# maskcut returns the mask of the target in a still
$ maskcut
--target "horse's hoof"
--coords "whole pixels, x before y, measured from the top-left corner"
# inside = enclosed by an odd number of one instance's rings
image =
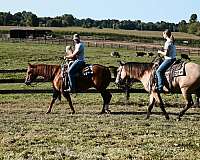
[[[147,116],[143,119],[148,120],[149,118],[149,116]]]
[[[102,114],[110,114],[111,112],[111,110],[103,110],[99,113]]]
[[[74,111],[70,114],[75,114],[75,111]]]
[[[111,110],[105,110],[106,115],[107,114],[111,114]]]
[[[150,117],[150,113],[147,113],[146,117],[143,119],[148,120]]]
[[[181,118],[179,117],[178,116],[177,121],[181,121]]]
[[[167,115],[165,116],[166,120],[169,120],[169,116]]]
[[[46,114],[48,114],[52,111],[47,111]]]
[[[101,111],[100,114],[105,114],[106,112],[105,111]]]

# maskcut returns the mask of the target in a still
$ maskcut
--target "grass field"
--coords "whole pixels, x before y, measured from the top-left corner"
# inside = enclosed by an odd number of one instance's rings
[[[125,96],[122,94],[113,94],[110,107],[112,114],[99,115],[102,107],[102,100],[100,94],[82,94],[72,95],[72,100],[77,114],[71,115],[69,106],[64,98],[54,106],[52,113],[47,115],[45,113],[50,102],[51,98],[51,94],[29,94],[23,95],[21,94],[17,95],[0,95],[0,159],[4,160],[8,160],[12,159],[17,160],[60,160],[67,159],[99,160],[150,159],[177,159],[199,159],[200,155],[200,122],[200,108],[191,108],[183,117],[182,121],[178,122],[176,120],[177,115],[183,105],[183,98],[179,95],[162,95],[166,104],[166,109],[170,116],[170,121],[165,120],[158,106],[154,108],[151,118],[145,121],[146,110],[146,106],[148,102],[148,94],[131,94],[130,100],[128,104],[125,103]],[[0,43],[0,60],[1,64],[0,69],[17,69],[26,68],[28,62],[35,63],[59,64],[63,62],[59,57],[63,57],[64,46],[58,45],[47,45],[16,43]],[[117,66],[117,58],[110,57],[110,53],[113,49],[103,48],[87,48],[86,53],[86,58],[88,63],[99,63],[107,66],[112,65]],[[140,58],[135,57],[135,51],[120,49],[119,52],[123,55],[121,59],[128,61],[141,61],[150,62],[153,58],[146,57]],[[16,84],[8,85],[2,84],[0,88],[28,88],[22,84]],[[21,74],[13,75],[2,74],[0,78],[21,78],[26,75]],[[51,84],[38,84],[36,88],[49,88]],[[195,62],[199,63],[199,57],[192,57]]]
[[[161,38],[162,34],[162,32],[160,31],[144,31],[132,30],[112,29],[106,28],[102,29],[92,28],[72,27],[33,27],[36,29],[49,29],[53,31],[54,32],[69,32],[73,33],[77,32],[80,33],[84,33],[107,34],[109,33],[113,34],[126,35],[130,36],[145,37],[152,37]],[[173,35],[178,39],[183,39],[187,40],[189,39],[200,40],[200,37],[195,35],[186,33],[178,32],[174,32]],[[13,28],[18,28],[15,26],[0,26],[0,30],[9,30]]]

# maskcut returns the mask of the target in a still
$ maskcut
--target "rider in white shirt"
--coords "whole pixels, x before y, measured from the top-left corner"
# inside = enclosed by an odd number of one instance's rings
[[[74,63],[70,66],[68,72],[69,84],[69,88],[66,90],[69,92],[75,92],[76,88],[75,77],[76,73],[79,72],[80,68],[85,65],[84,48],[84,44],[80,41],[80,37],[79,34],[74,34],[73,39],[73,40],[75,44],[75,49],[71,55],[66,56],[66,58],[71,59],[75,59]]]
[[[172,36],[170,29],[169,31],[168,29],[163,32],[163,36],[166,40],[164,47],[164,51],[158,50],[158,53],[164,55],[164,60],[157,70],[156,72],[157,78],[157,87],[159,93],[163,92],[163,88],[164,82],[165,71],[171,66],[176,59],[176,46],[174,44],[174,40],[175,42],[173,35]]]

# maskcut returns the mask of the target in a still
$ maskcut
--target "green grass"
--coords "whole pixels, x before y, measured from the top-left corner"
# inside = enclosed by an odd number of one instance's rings
[[[144,103],[143,106],[135,105],[133,100],[135,97],[131,96],[131,100],[129,105],[125,105],[123,95],[119,94],[113,96],[110,108],[114,114],[108,115],[99,115],[101,108],[101,99],[99,94],[78,94],[78,96],[72,98],[77,113],[73,115],[69,114],[70,110],[65,100],[58,104],[53,109],[53,113],[46,115],[45,114],[50,98],[50,94],[38,94],[36,95],[1,95],[1,99],[0,110],[1,114],[0,125],[0,135],[1,139],[0,146],[0,155],[1,159],[87,159],[159,159],[197,159],[200,155],[199,147],[200,143],[199,122],[199,109],[189,109],[189,115],[186,114],[181,122],[177,122],[173,114],[170,115],[170,120],[166,121],[160,112],[160,109],[156,107],[153,111],[155,112],[149,120],[144,120],[146,108]],[[172,106],[166,109],[172,113],[177,113],[180,109]],[[137,96],[141,101],[145,101],[147,96],[141,95]]]
[[[11,94],[9,95],[0,95],[0,159],[4,160],[8,160],[12,159],[17,160],[21,159],[48,160],[77,159],[88,160],[106,160],[110,159],[114,160],[135,159],[189,159],[199,159],[200,155],[200,131],[200,113],[199,108],[191,108],[183,117],[182,121],[176,122],[177,115],[183,106],[184,101],[181,95],[163,95],[164,102],[167,104],[166,109],[170,114],[170,120],[166,121],[159,107],[154,107],[153,112],[149,120],[145,120],[146,108],[148,101],[148,94],[132,94],[128,103],[126,105],[124,94],[113,94],[110,107],[112,114],[104,115],[99,114],[102,108],[102,99],[100,94],[73,94],[72,99],[76,112],[73,116],[67,102],[63,97],[61,103],[57,102],[54,106],[51,114],[45,114],[50,103],[52,94]],[[2,43],[0,45],[0,60],[1,64],[0,69],[17,69],[26,68],[28,62],[35,63],[61,64],[63,62],[58,58],[63,56],[64,46],[60,45],[46,45],[19,43]],[[110,57],[110,53],[114,49],[106,48],[87,48],[86,53],[86,58],[88,63],[99,63],[107,66],[112,65],[117,66],[117,58]],[[144,57],[140,58],[135,57],[135,51],[123,49],[116,50],[120,52],[124,61],[139,61],[150,62],[153,58]],[[1,84],[0,89],[27,89],[30,88],[22,84]],[[0,74],[1,78],[22,78],[26,74],[18,74],[14,76],[11,74]],[[51,88],[50,83],[38,83],[34,88]],[[199,57],[191,57],[194,59],[199,63]],[[109,87],[115,87],[113,84]],[[133,85],[138,86],[139,84]]]
[[[74,33],[76,32],[84,34],[86,33],[93,34],[102,35],[102,36],[106,34],[120,35],[142,37],[153,38],[151,37],[160,38],[162,37],[162,32],[160,31],[147,31],[129,30],[115,29],[115,30],[107,28],[102,29],[92,28],[73,27],[34,27],[32,28],[39,29],[49,29],[53,31],[53,32],[57,32],[57,33],[61,32]],[[175,32],[173,33],[177,40],[178,39],[184,39],[189,40],[187,39],[199,40],[200,38],[200,37],[195,35],[186,33],[179,32]],[[16,26],[0,26],[0,30],[9,30],[13,28],[16,28]]]

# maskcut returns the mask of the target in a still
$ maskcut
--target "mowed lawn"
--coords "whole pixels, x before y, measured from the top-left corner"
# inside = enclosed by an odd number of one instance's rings
[[[200,108],[191,108],[180,122],[176,121],[178,114],[183,106],[184,101],[180,95],[174,94],[163,95],[164,102],[166,103],[166,109],[170,116],[170,120],[165,120],[159,107],[154,107],[153,112],[149,120],[145,120],[146,110],[148,102],[148,94],[132,94],[128,103],[125,103],[125,95],[113,93],[110,108],[113,113],[103,115],[99,114],[102,108],[102,100],[100,94],[72,94],[72,99],[76,112],[73,116],[66,100],[63,97],[61,101],[56,103],[51,114],[45,114],[51,99],[51,94],[20,94],[0,95],[0,159],[33,159],[40,160],[47,159],[51,160],[74,159],[106,159],[122,159],[199,159],[200,155],[200,134],[199,130],[200,126]],[[64,46],[58,45],[47,45],[16,43],[4,43],[0,42],[1,69],[5,69],[26,68],[28,62],[35,63],[59,64],[63,62],[59,58],[63,56],[64,50]],[[89,63],[99,63],[107,66],[112,65],[117,66],[117,58],[110,57],[110,53],[114,49],[106,48],[87,48],[86,53],[86,58]],[[134,51],[120,49],[119,51],[122,55],[121,59],[128,61],[139,61],[150,62],[154,58],[144,57],[137,58]],[[20,84],[1,84],[0,88],[23,89],[31,88]],[[3,74],[0,78],[23,78],[25,73],[14,76],[10,74]],[[50,84],[39,84],[33,85],[37,88],[50,88]],[[198,57],[191,57],[197,62],[199,62]],[[112,83],[110,87],[116,87]]]

